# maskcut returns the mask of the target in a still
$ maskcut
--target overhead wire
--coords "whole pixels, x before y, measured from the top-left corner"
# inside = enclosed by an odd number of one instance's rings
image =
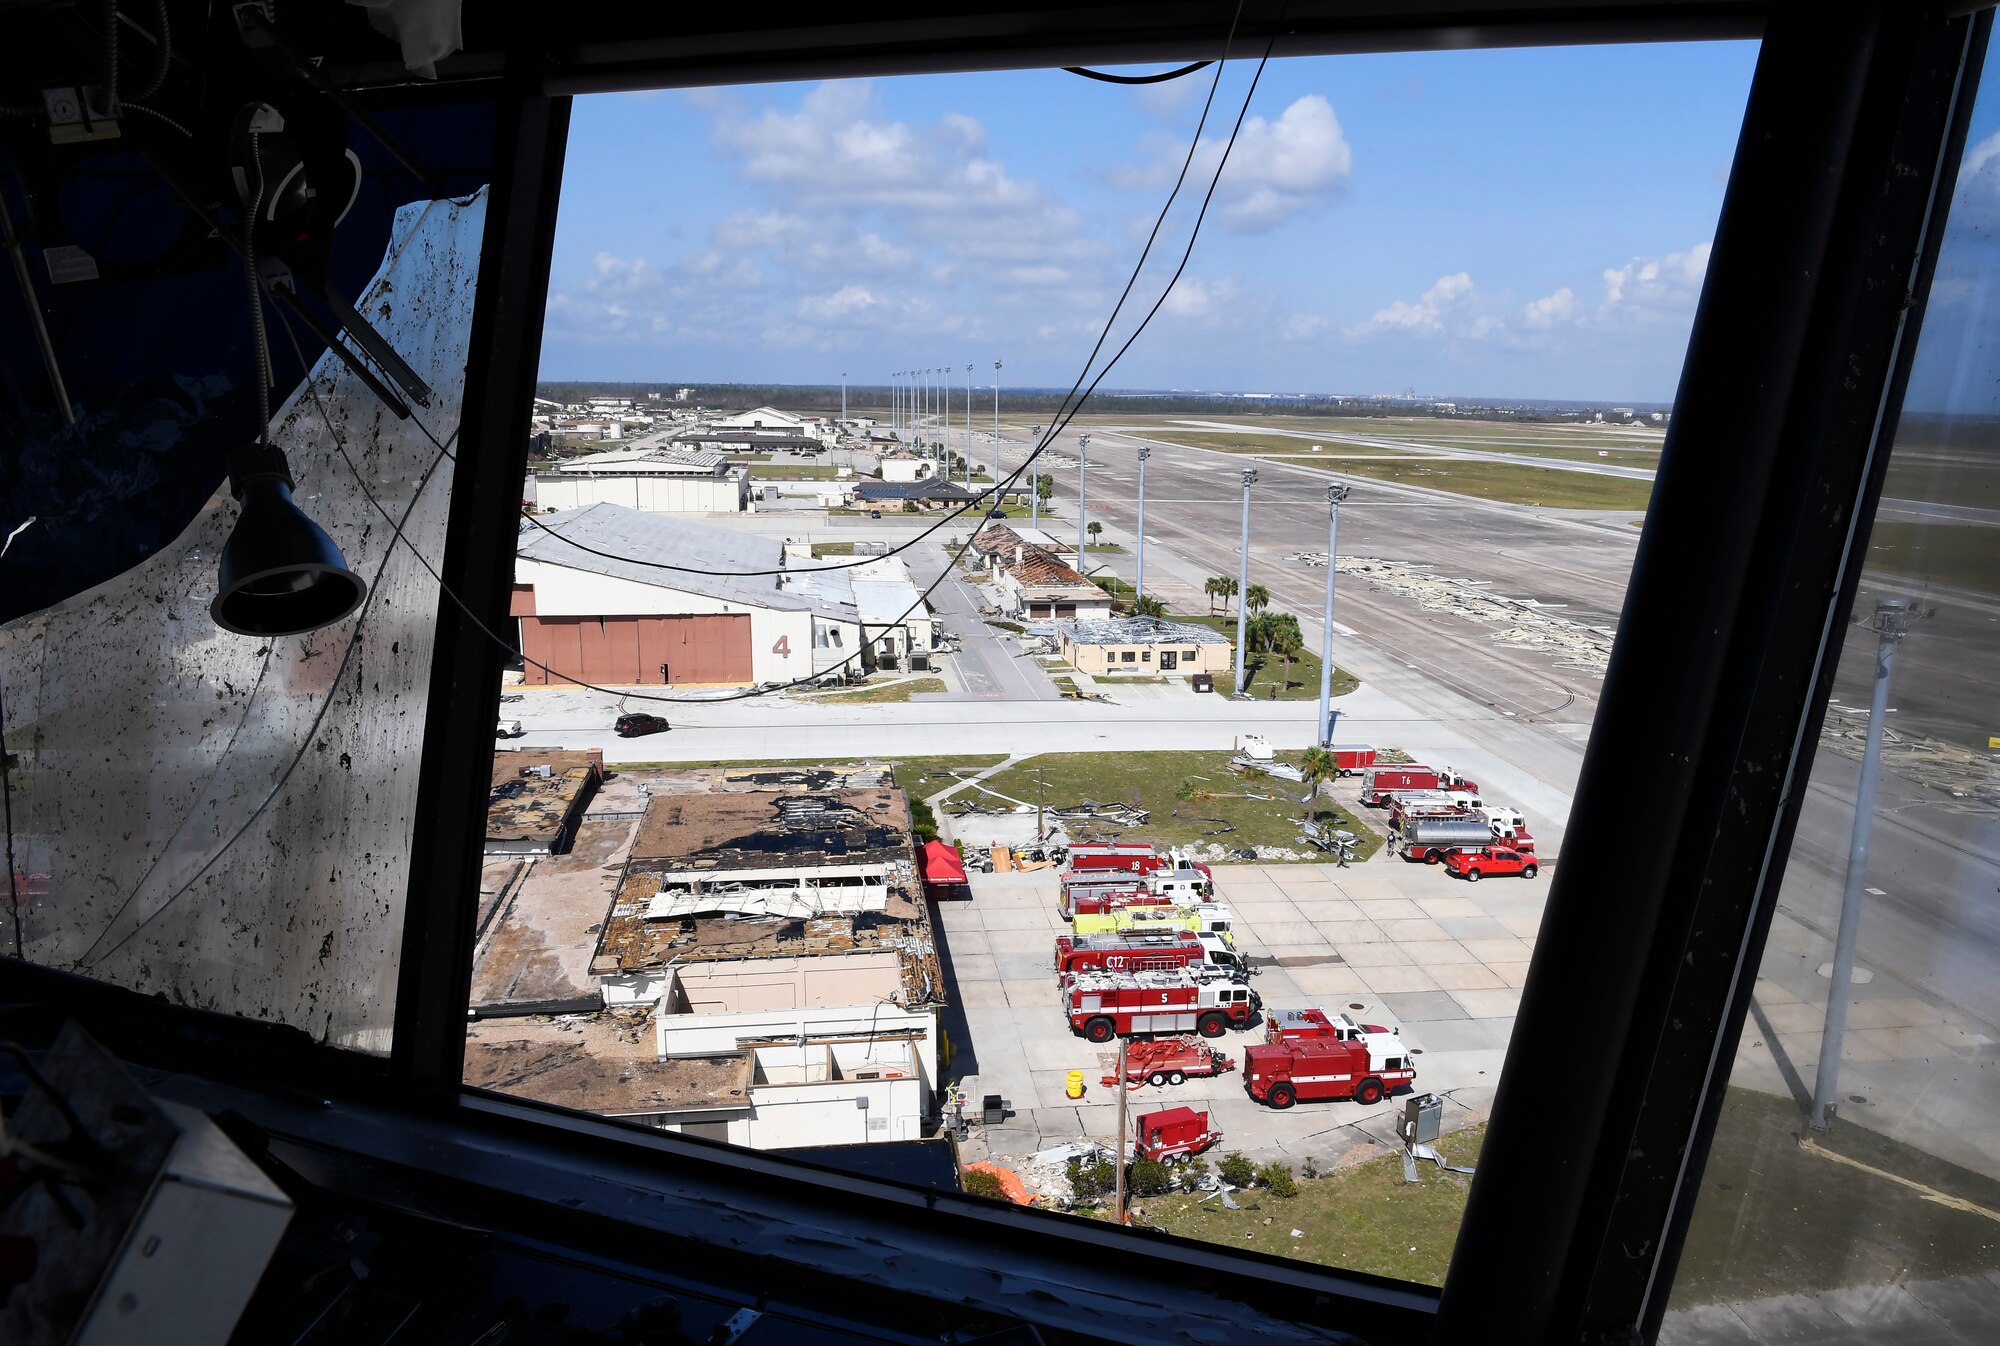
[[[440,590],[476,628],[504,652],[515,656],[570,684],[625,699],[672,704],[716,704],[749,698],[823,679],[833,670],[845,667],[862,656],[862,649],[823,670],[774,688],[755,688],[719,697],[693,698],[664,696],[642,693],[580,681],[527,656],[491,629],[443,579],[441,574],[406,535],[403,526],[377,499],[349,453],[344,439],[320,396],[312,375],[308,373],[306,384],[308,393],[341,459],[369,502],[390,526],[395,538],[438,584]],[[1005,485],[1010,487],[1051,444],[1056,434],[1072,420],[1081,406],[1147,327],[1184,271],[1226,164],[1275,43],[1277,32],[1274,28],[1218,162],[1180,260],[1172,278],[1135,329],[1101,370],[1059,425],[1052,425],[1040,444],[1009,477]],[[250,828],[282,791],[308,750],[319,725],[333,704],[333,698],[328,697],[321,705],[297,753],[268,793],[231,836],[203,864],[193,875],[120,939],[93,962],[99,962],[115,954],[162,914],[204,877]],[[449,447],[420,419],[412,415],[411,420],[438,451],[420,479],[404,517],[408,517],[440,462],[457,460]],[[898,623],[915,613],[953,571],[971,545],[972,535],[968,534],[937,578],[920,592],[917,602],[903,613]],[[307,363],[288,315],[281,308],[276,310],[282,328],[302,367]],[[368,599],[355,619],[357,627],[367,619],[380,588],[379,583],[370,586]],[[350,641],[335,680],[343,673],[358,642]],[[79,960],[79,967],[109,932],[108,922],[105,930]],[[1171,195],[1154,226],[1155,237],[1174,199]],[[113,915],[113,923],[137,895],[136,888]],[[1147,255],[1142,253],[1141,261],[1125,291],[1129,294]],[[1200,139],[1198,134],[1187,155],[1190,164]],[[1102,348],[1106,336],[1101,336],[1091,358]],[[260,292],[255,302],[261,322],[261,296]],[[1081,375],[1070,393],[1083,383]],[[1183,179],[1188,169],[1185,163],[1181,172]],[[1148,252],[1153,241],[1148,239]],[[1125,296],[1121,295],[1120,308]]]
[[[1069,404],[1082,386],[1117,321],[1149,258],[1153,247],[1184,184],[1199,146],[1230,53],[1242,10],[1243,0],[1238,0],[1219,61],[1200,63],[1215,66],[1215,73],[1187,151],[1173,187],[1158,213],[1140,254],[1078,376],[1053,413],[1050,431],[1031,452],[1023,466],[1005,481],[975,495],[972,500],[941,516],[936,522],[885,552],[851,561],[810,567],[814,571],[831,571],[861,567],[883,558],[897,555],[916,546],[975,507],[984,515],[987,507],[982,503],[990,496],[997,501],[1004,501],[1006,492],[1014,486],[1020,475],[1050,447],[1060,430],[1066,427],[1118,358],[1104,368],[1072,409]],[[602,558],[655,569],[720,577],[746,578],[780,576],[799,572],[793,568],[747,571],[718,571],[711,568],[645,560],[598,549],[576,541],[542,523],[524,510],[521,516],[532,526],[566,544]],[[1277,33],[1275,27],[1263,59],[1268,60]],[[1257,84],[1254,78],[1245,99],[1244,111]],[[999,445],[996,435],[995,468],[997,478]],[[1215,179],[1219,181],[1222,165],[1218,163]],[[1240,128],[1243,117],[1240,111],[1236,124]],[[1191,233],[1188,246],[1191,252],[1194,238]],[[1233,131],[1229,142],[1233,146],[1235,135]],[[1129,339],[1120,354],[1132,343]],[[1260,61],[1258,75],[1264,66]]]
[[[635,691],[592,683],[563,672],[529,656],[492,630],[444,581],[439,571],[397,529],[398,536],[439,584],[442,591],[476,627],[507,654],[569,684],[628,700],[662,704],[695,705],[719,704],[766,695],[818,682],[836,670],[845,668],[863,655],[861,649],[824,669],[817,670],[811,674],[772,686],[753,687],[720,696],[698,697],[671,696]],[[1003,490],[1012,486],[1075,416],[1091,394],[1141,335],[1162,306],[1185,269],[1231,152],[1270,55],[1277,34],[1275,28],[1256,69],[1201,205],[1181,258],[1171,278],[1135,329],[1098,373],[1073,407],[1069,407],[1060,424],[1051,426],[1042,443],[996,490]],[[973,542],[973,535],[969,533],[956,549],[936,579],[919,592],[918,600],[898,617],[898,624],[917,612],[943,582],[949,577]],[[367,487],[351,460],[347,457],[344,444],[322,405],[320,411],[343,457],[366,495]],[[447,457],[452,456],[420,417],[412,416],[412,421]],[[288,318],[280,311],[281,322],[296,352],[299,348]],[[1120,308],[1144,264],[1146,253],[1142,253],[1141,261],[1120,299]],[[753,572],[763,574],[815,573],[835,567],[820,567],[801,571]],[[1155,227],[1155,237],[1168,212],[1164,206]],[[625,561],[630,559],[611,553],[596,552],[610,559]],[[1091,356],[1093,362],[1105,339],[1102,335]],[[1199,139],[1190,148],[1187,160],[1191,163]],[[697,570],[693,573],[716,574],[734,573]],[[1069,394],[1074,395],[1082,380],[1081,375]],[[1184,179],[1187,169],[1185,163],[1181,174]],[[1153,239],[1149,238],[1147,248],[1149,252]],[[316,405],[318,401],[315,388],[313,392]],[[303,352],[299,350],[299,357],[303,363]],[[688,567],[673,567],[685,571]]]
[[[1171,70],[1143,75],[1123,75],[1082,67],[1063,67],[1064,72],[1098,81],[1127,86],[1148,85],[1171,81],[1197,72],[1215,63],[1210,60],[1200,60]]]

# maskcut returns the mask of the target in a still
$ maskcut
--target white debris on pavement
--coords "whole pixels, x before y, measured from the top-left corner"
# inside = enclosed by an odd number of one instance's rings
[[[1483,583],[1436,574],[1422,565],[1376,558],[1344,556],[1337,561],[1336,572],[1357,577],[1415,603],[1425,610],[1445,613],[1493,629],[1489,637],[1504,647],[1544,652],[1553,656],[1557,664],[1603,676],[1616,630],[1555,612],[1532,600],[1512,598],[1493,592]],[[1310,567],[1325,567],[1327,554],[1320,552],[1295,552],[1286,558]]]

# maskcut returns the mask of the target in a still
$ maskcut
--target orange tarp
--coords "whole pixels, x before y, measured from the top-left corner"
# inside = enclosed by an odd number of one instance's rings
[[[1036,1198],[1028,1193],[1022,1181],[1014,1171],[984,1161],[977,1161],[963,1166],[966,1171],[979,1171],[991,1174],[1000,1182],[1003,1191],[1012,1203],[1022,1205],[1034,1204]]]

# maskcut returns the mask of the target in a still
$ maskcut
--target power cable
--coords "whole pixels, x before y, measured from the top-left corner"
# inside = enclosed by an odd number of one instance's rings
[[[835,670],[846,668],[862,656],[862,649],[823,670],[770,687],[755,687],[721,696],[693,698],[629,691],[588,682],[564,673],[528,656],[491,629],[443,579],[442,575],[416,547],[404,536],[392,517],[375,500],[364,479],[347,453],[345,443],[318,396],[317,387],[309,380],[308,389],[339,453],[365,495],[391,525],[397,536],[438,583],[441,590],[473,625],[506,654],[567,683],[623,699],[665,704],[697,705],[718,704],[761,696],[798,687],[819,681]],[[1141,335],[1162,306],[1185,269],[1226,165],[1273,48],[1278,29],[1274,27],[1240,108],[1229,138],[1222,151],[1181,257],[1173,275],[1133,332],[1100,371],[1059,425],[1052,425],[1040,446],[997,489],[1011,487],[1070,422],[1102,381]],[[937,578],[919,592],[918,599],[898,617],[895,624],[899,625],[920,609],[941,584],[950,577],[974,539],[974,534],[968,533]],[[457,460],[422,420],[414,415],[410,419],[444,457]],[[304,364],[303,354],[287,315],[279,310],[281,323],[300,363]],[[1137,278],[1139,267],[1119,300],[1120,309]],[[1164,207],[1155,226],[1155,237],[1168,212]],[[1064,401],[1065,406],[1082,381],[1081,375]],[[1191,163],[1199,138],[1191,144],[1187,162]],[[607,553],[598,552],[609,559],[625,561],[630,559]],[[1102,335],[1091,356],[1092,363],[1104,340]],[[716,574],[732,573],[694,570],[693,573]],[[787,571],[754,572],[772,574],[795,573]],[[934,528],[905,546],[913,545]],[[692,567],[669,567],[686,572]],[[1153,239],[1149,238],[1146,251],[1149,252]],[[1184,163],[1182,178],[1188,171]],[[1142,252],[1141,269],[1146,258]],[[825,567],[815,569],[833,569],[841,567]],[[1176,195],[1181,184],[1177,180]]]
[[[1022,472],[1045,452],[1060,431],[1068,425],[1109,370],[1117,361],[1117,357],[1102,371],[1072,410],[1069,404],[1082,386],[1111,332],[1141,274],[1174,203],[1184,183],[1198,149],[1233,42],[1242,10],[1242,0],[1238,0],[1220,59],[1213,63],[1215,74],[1187,152],[1173,188],[1157,215],[1142,251],[1077,378],[1052,415],[1051,431],[1030,454],[1022,466]],[[894,556],[917,545],[976,506],[985,514],[984,500],[990,495],[996,500],[1004,500],[1006,491],[1014,486],[1020,475],[1018,471],[1003,482],[996,482],[993,487],[976,495],[973,500],[940,517],[937,522],[885,553],[849,562],[811,567],[815,571],[830,571],[860,567],[885,556]],[[574,541],[523,512],[522,516],[533,526],[567,544],[599,557],[657,569],[722,577],[768,577],[796,573],[787,569],[752,571],[718,571],[708,568],[642,560],[596,549]],[[1250,95],[1255,93],[1256,82],[1254,78],[1243,107],[1246,112]],[[1267,44],[1264,60],[1269,59],[1271,44]],[[1240,128],[1243,117],[1240,111],[1236,124]],[[1190,252],[1195,238],[1191,234],[1188,247]],[[1219,162],[1215,178],[1219,181],[1221,166]],[[1233,130],[1229,143],[1233,146],[1236,134]],[[1276,33],[1275,28],[1270,42],[1274,45]],[[1261,62],[1257,70],[1260,76],[1263,66]],[[1132,344],[1128,341],[1120,354]],[[1194,230],[1199,233],[1199,219]],[[1215,187],[1213,181],[1210,190],[1211,196]],[[1060,425],[1052,423],[1060,417]],[[1143,321],[1138,330],[1144,331]]]
[[[1172,70],[1145,75],[1122,75],[1081,67],[1063,67],[1065,72],[1093,80],[1127,86],[1156,84],[1171,81],[1199,71],[1213,64],[1211,60],[1201,60]]]

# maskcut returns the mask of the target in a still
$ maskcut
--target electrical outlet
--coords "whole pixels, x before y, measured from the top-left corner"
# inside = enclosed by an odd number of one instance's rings
[[[73,85],[42,89],[45,112],[51,125],[63,125],[81,122],[84,118],[84,106],[78,90]]]

